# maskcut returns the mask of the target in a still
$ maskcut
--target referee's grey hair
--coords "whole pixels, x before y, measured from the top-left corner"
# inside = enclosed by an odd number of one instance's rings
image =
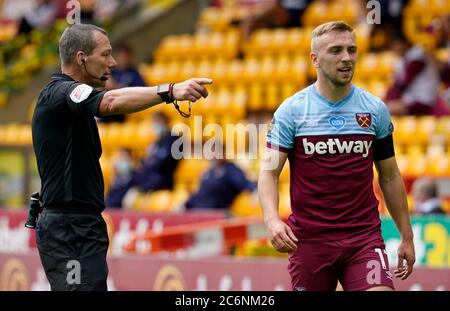
[[[94,39],[94,31],[97,31],[107,35],[107,32],[103,29],[97,26],[89,24],[74,24],[67,27],[61,36],[59,43],[59,54],[61,61],[62,65],[69,65],[74,63],[77,52],[82,51],[89,55],[90,55],[97,45]]]

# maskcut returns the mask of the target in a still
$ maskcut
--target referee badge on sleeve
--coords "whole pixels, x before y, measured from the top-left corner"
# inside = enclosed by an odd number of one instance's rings
[[[79,84],[70,94],[70,99],[75,103],[79,103],[83,101],[88,98],[91,93],[92,93],[93,89],[92,87],[86,84]]]

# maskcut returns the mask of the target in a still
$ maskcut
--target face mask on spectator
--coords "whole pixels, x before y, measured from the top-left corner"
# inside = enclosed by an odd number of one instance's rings
[[[125,160],[118,160],[116,163],[116,168],[118,175],[127,175],[131,173],[132,169],[131,163],[129,161]]]
[[[154,124],[153,128],[155,133],[159,136],[160,136],[166,132],[167,131],[167,127],[165,125],[161,124]]]

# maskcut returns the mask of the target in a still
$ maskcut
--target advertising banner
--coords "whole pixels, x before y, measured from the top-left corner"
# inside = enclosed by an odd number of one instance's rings
[[[110,254],[117,255],[123,253],[123,247],[134,233],[145,232],[149,229],[159,233],[163,228],[177,225],[224,219],[226,214],[219,212],[215,212],[175,214],[161,214],[137,213],[128,211],[112,210],[107,210],[102,214],[108,226],[108,232],[110,240]],[[35,236],[35,230],[28,229],[24,227],[27,215],[26,210],[14,210],[0,209],[0,253],[24,254],[36,249]]]
[[[450,267],[450,217],[446,216],[436,215],[434,216],[429,216],[413,217],[411,220],[414,236],[414,241],[416,256],[416,261],[415,266],[442,267]],[[400,236],[396,228],[393,220],[389,218],[382,219],[382,231],[385,242],[390,264],[392,266],[396,265],[397,261],[397,248],[400,242]]]
[[[179,290],[192,291],[216,290],[223,291],[261,291],[290,290],[290,280],[287,270],[287,259],[249,259],[225,257],[202,259],[183,259],[170,256],[156,256],[122,255],[108,258],[109,269],[108,290],[173,291]],[[42,291],[49,290],[49,286],[36,251],[31,254],[25,255],[20,254],[14,255],[0,254],[0,290],[27,290]],[[431,291],[438,290],[450,291],[450,268],[438,268],[418,267],[406,281],[393,280],[397,290]]]

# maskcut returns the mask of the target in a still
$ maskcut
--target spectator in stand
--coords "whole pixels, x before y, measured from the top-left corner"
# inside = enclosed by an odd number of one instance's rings
[[[438,99],[439,71],[437,64],[431,56],[419,45],[412,45],[400,34],[393,42],[393,49],[401,58],[396,66],[393,85],[387,90],[386,99],[391,114],[398,115],[427,115],[432,114]]]
[[[117,208],[122,206],[122,200],[126,193],[129,188],[129,184],[131,180],[133,172],[133,163],[131,151],[128,149],[119,149],[114,165],[114,181],[107,195],[105,203],[107,207]]]
[[[117,63],[117,67],[112,70],[112,79],[108,81],[106,86],[108,90],[116,89],[126,87],[145,86],[145,82],[139,72],[133,64],[133,50],[128,46],[124,44],[117,46],[115,51],[115,58]],[[123,122],[126,116],[122,115],[107,116],[101,119],[101,122]]]
[[[429,179],[418,179],[413,182],[412,188],[412,193],[414,201],[414,212],[418,214],[424,215],[433,214],[445,214],[445,213],[441,206],[441,202],[438,196],[436,183]]]
[[[226,210],[230,208],[234,200],[241,192],[246,190],[256,193],[256,183],[248,180],[241,169],[231,162],[224,158],[224,149],[222,143],[216,142],[212,147],[210,152],[206,156],[209,161],[209,169],[202,175],[199,189],[196,193],[192,194],[185,204],[184,208],[188,210],[197,209]]]
[[[143,160],[140,167],[132,173],[131,179],[119,185],[120,191],[113,193],[115,205],[122,203],[116,207],[129,206],[128,202],[132,201],[137,192],[147,192],[166,189],[173,189],[174,185],[174,173],[180,160],[174,158],[172,154],[172,145],[180,136],[172,136],[169,126],[169,119],[163,112],[158,112],[153,114],[151,123],[155,132],[159,137],[157,141],[149,147],[147,159]]]

